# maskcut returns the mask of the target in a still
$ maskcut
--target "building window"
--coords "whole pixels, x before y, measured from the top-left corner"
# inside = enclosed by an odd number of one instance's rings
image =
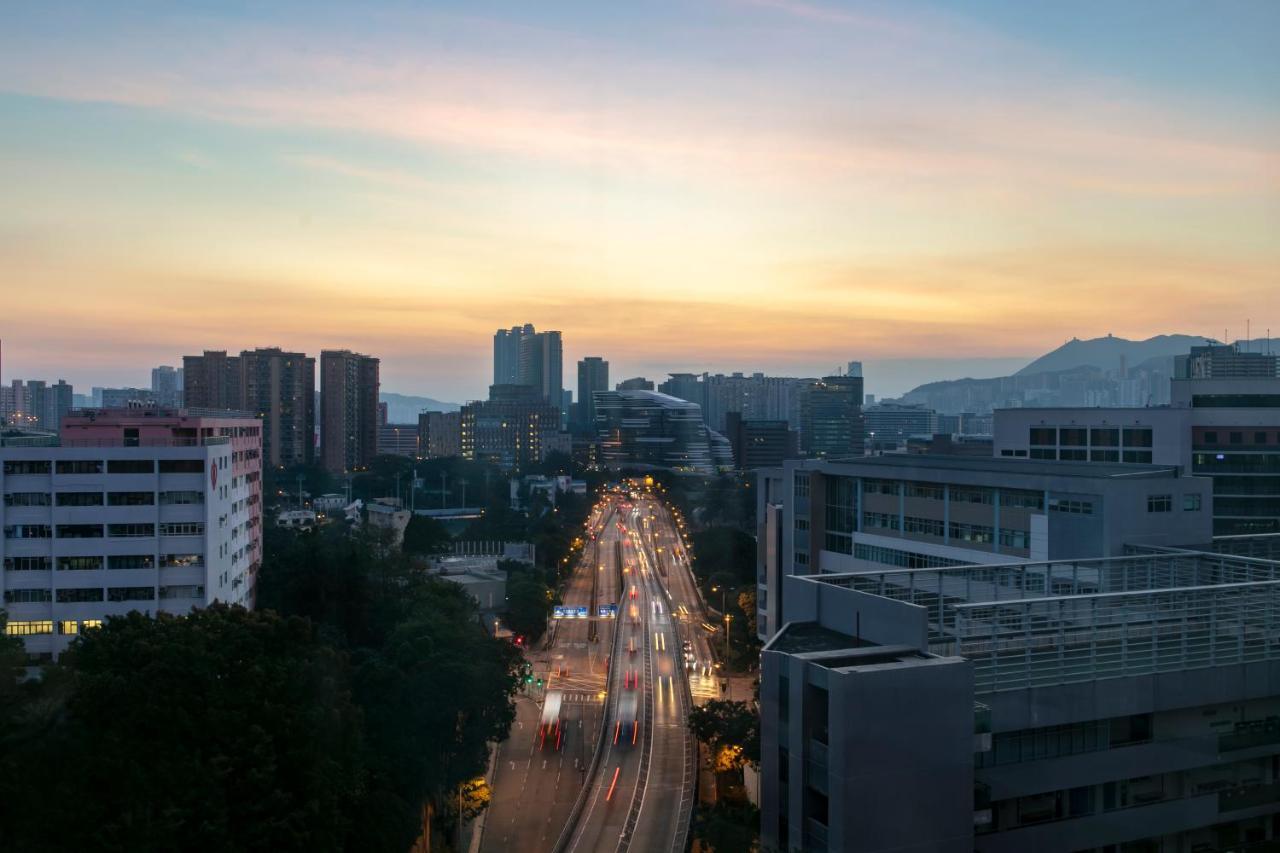
[[[799,566],[807,566],[809,563],[809,554],[801,551],[795,551],[793,558],[793,564]]]
[[[944,487],[937,484],[917,482],[906,482],[905,496],[909,498],[918,498],[938,500],[942,500],[944,496]]]
[[[7,557],[4,561],[4,570],[19,571],[44,571],[51,570],[52,565],[51,558],[42,556],[32,557]]]
[[[203,536],[205,529],[204,523],[198,522],[179,522],[177,523],[162,523],[160,526],[160,536]]]
[[[1163,513],[1172,511],[1173,502],[1172,495],[1165,494],[1163,495],[1149,495],[1147,499],[1147,511],[1150,513]]]
[[[160,474],[187,474],[194,473],[199,474],[204,472],[205,468],[203,460],[197,459],[177,459],[173,460],[160,460],[159,465]]]
[[[855,547],[854,557],[860,560],[905,568],[940,568],[972,564],[965,561],[939,557],[903,550],[859,543]]]
[[[101,602],[103,598],[103,591],[101,587],[92,588],[67,588],[57,590],[57,602],[62,603],[74,603]]]
[[[53,631],[53,624],[51,620],[36,620],[20,621],[9,621],[5,627],[5,634],[11,636],[22,636],[51,635]]]
[[[4,600],[6,604],[23,603],[46,603],[52,601],[52,592],[48,589],[14,589],[5,591]]]
[[[806,518],[796,518],[794,521],[794,530],[798,533],[808,532],[810,528],[810,521]]]
[[[1092,449],[1090,452],[1090,461],[1095,462],[1120,462],[1120,451],[1112,449]]]
[[[61,571],[91,571],[103,569],[103,558],[99,556],[62,556],[57,558],[57,568]]]
[[[944,525],[942,520],[913,517],[908,516],[903,519],[903,531],[908,534],[915,535],[924,535],[940,538],[944,538]]]
[[[868,512],[863,514],[863,528],[870,530],[880,529],[887,530],[898,530],[900,526],[900,519],[898,514],[894,513],[884,513]]]
[[[149,506],[154,504],[155,500],[154,493],[149,491],[132,491],[128,492],[109,492],[108,497],[108,506]]]
[[[9,525],[4,528],[4,535],[6,539],[47,539],[52,537],[52,530],[51,525],[26,524],[24,525]]]
[[[1153,446],[1152,435],[1152,428],[1126,428],[1123,430],[1124,446],[1127,448],[1149,448]]]
[[[199,554],[166,554],[161,556],[160,561],[160,565],[165,568],[199,567],[204,565],[203,556]]]
[[[103,496],[101,492],[59,492],[56,496],[56,505],[60,507],[76,507],[103,506]]]
[[[1000,540],[1000,546],[1008,548],[1027,550],[1030,546],[1030,533],[1027,531],[1004,528],[1001,528],[999,532]]]
[[[1031,427],[1029,433],[1029,444],[1034,445],[1057,445],[1057,432],[1056,428],[1046,427]]]
[[[65,525],[58,525],[56,529],[57,538],[63,539],[70,538],[102,538],[103,534],[103,526],[100,524],[69,524]]]
[[[163,505],[192,505],[203,504],[205,501],[205,496],[203,492],[199,491],[166,491],[160,493],[160,503]]]
[[[56,465],[56,473],[60,475],[86,475],[101,474],[103,470],[102,460],[57,460]]]
[[[155,528],[154,524],[144,523],[136,523],[132,524],[108,524],[108,536],[114,538],[136,538],[151,537],[155,535]]]
[[[1233,431],[1229,433],[1229,443],[1233,445],[1238,445],[1243,444],[1243,433],[1241,432]]]
[[[1202,506],[1202,496],[1198,493],[1193,494],[1187,494],[1183,496],[1183,511],[1188,511],[1197,512],[1201,510]]]
[[[809,474],[806,472],[797,472],[794,476],[794,496],[797,498],[805,498],[809,497]]]
[[[862,480],[862,488],[863,494],[880,494],[892,496],[897,496],[899,493],[899,482],[891,480],[869,479]]]
[[[1150,464],[1153,458],[1151,451],[1139,451],[1125,450],[1123,454],[1123,462],[1131,464]]]
[[[1049,507],[1050,511],[1073,514],[1093,515],[1093,503],[1089,501],[1070,499],[1051,499]]]
[[[1002,508],[1011,508],[1044,511],[1044,496],[1043,492],[1024,490],[1000,490],[1000,503]]]
[[[4,498],[5,507],[45,507],[50,506],[50,495],[46,492],[19,492],[6,494]]]
[[[1204,434],[1204,443],[1209,444],[1216,444],[1218,441],[1218,435],[1216,431],[1206,431]]]
[[[74,620],[61,620],[58,624],[58,633],[64,635],[75,635],[79,633],[79,623]]]
[[[155,599],[155,588],[148,586],[139,587],[114,587],[108,589],[108,601],[114,602],[129,601],[150,601]]]
[[[154,460],[123,459],[108,460],[107,469],[109,474],[153,474],[155,470]]]
[[[174,585],[172,586],[161,586],[159,590],[159,599],[201,599],[205,596],[204,587],[200,585]]]
[[[108,557],[108,568],[112,570],[149,569],[154,568],[155,562],[154,557],[148,553],[143,555],[112,555]]]
[[[1057,460],[1057,450],[1053,448],[1031,448],[1029,458],[1041,460]]]
[[[980,544],[988,544],[993,542],[993,529],[988,526],[963,523],[951,522],[949,526],[949,532],[951,540]]]
[[[1083,448],[1071,449],[1065,448],[1059,451],[1059,461],[1087,461],[1087,450]]]
[[[1064,428],[1059,431],[1059,443],[1061,446],[1084,447],[1088,444],[1088,430],[1085,428]]]
[[[1090,444],[1095,447],[1109,447],[1118,448],[1120,444],[1120,432],[1118,428],[1092,428],[1090,431]]]
[[[953,503],[969,503],[989,505],[994,503],[994,491],[990,489],[962,487],[954,486],[949,491],[950,499]]]
[[[47,475],[51,473],[51,463],[47,460],[16,460],[12,461],[4,461],[3,469],[5,476],[28,475]]]

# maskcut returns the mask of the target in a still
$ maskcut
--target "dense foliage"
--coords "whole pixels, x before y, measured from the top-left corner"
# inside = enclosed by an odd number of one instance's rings
[[[720,769],[736,769],[744,763],[758,764],[760,760],[760,742],[759,717],[747,703],[739,701],[713,700],[695,708],[689,713],[688,724],[691,732],[711,749],[713,761],[718,763],[722,760],[721,751],[728,753],[723,758],[730,766]]]

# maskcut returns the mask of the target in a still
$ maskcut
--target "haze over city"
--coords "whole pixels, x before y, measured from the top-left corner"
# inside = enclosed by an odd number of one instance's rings
[[[66,374],[82,385],[138,383],[130,365],[171,362],[194,342],[235,349],[267,343],[304,350],[341,345],[382,355],[384,388],[460,401],[484,395],[486,333],[515,321],[564,330],[568,360],[607,349],[618,375],[659,375],[672,370],[740,370],[818,376],[856,354],[865,361],[928,357],[951,362],[945,374],[921,370],[880,393],[898,393],[927,378],[1001,374],[1075,336],[1221,333],[1276,309],[1279,58],[1273,46],[1280,8],[1270,3],[1209,4],[811,3],[788,0],[705,0],[687,3],[277,4],[8,4],[0,13],[0,174],[12,202],[0,212],[0,248],[10,374]]]

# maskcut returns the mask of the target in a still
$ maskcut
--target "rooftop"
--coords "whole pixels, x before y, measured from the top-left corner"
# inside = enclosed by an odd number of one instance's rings
[[[1081,463],[1033,460],[1014,458],[901,453],[805,465],[812,468],[854,466],[886,469],[886,473],[903,469],[934,469],[940,471],[957,471],[1039,476],[1119,479],[1124,478],[1157,478],[1176,477],[1180,475],[1180,467],[1166,465],[1101,463],[1092,462]]]
[[[818,652],[845,651],[875,644],[870,643],[822,626],[814,622],[800,622],[786,625],[769,643],[770,650],[794,654],[805,654]]]

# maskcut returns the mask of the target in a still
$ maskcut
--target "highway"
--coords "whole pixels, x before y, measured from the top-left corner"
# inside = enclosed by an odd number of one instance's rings
[[[513,735],[500,749],[481,849],[495,851],[684,851],[695,795],[696,752],[685,722],[694,697],[689,691],[715,692],[714,672],[702,676],[702,663],[710,659],[703,616],[675,519],[660,502],[644,496],[613,495],[598,506],[592,517],[598,535],[563,596],[566,604],[588,603],[594,567],[599,603],[618,602],[618,619],[598,622],[598,642],[587,642],[589,628],[584,620],[561,620],[545,659],[552,676],[548,689],[592,699],[561,706],[567,739],[559,752],[537,745],[541,709],[530,699],[522,699]],[[688,669],[681,641],[686,637],[699,664]],[[556,677],[556,668],[568,663],[569,677]]]

